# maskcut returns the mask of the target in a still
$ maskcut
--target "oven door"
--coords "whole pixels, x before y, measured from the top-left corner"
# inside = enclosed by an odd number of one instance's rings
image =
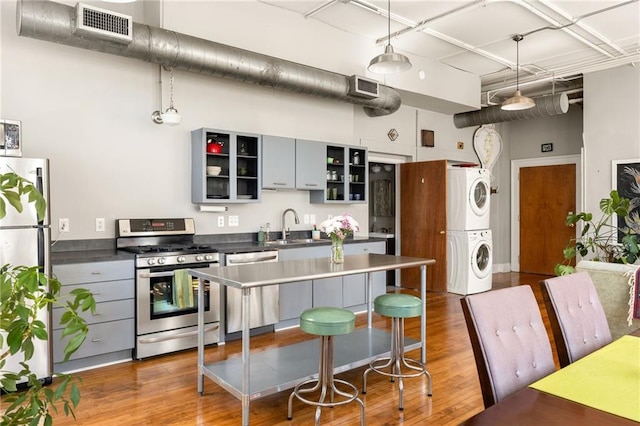
[[[137,300],[137,313],[136,317],[137,329],[137,335],[141,335],[178,329],[197,325],[198,299],[198,283],[196,278],[187,277],[188,282],[183,282],[185,277],[180,277],[175,266],[168,266],[143,269],[138,269],[136,274]],[[205,323],[220,322],[220,287],[218,283],[205,281]],[[207,264],[184,265],[184,269],[193,269],[217,267],[219,263]],[[192,290],[192,300],[184,294]]]

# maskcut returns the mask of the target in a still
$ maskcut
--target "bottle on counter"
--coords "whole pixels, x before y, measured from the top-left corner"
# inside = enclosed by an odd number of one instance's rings
[[[258,234],[258,242],[264,242],[265,240],[265,233],[264,226],[261,225]]]
[[[314,226],[312,232],[312,239],[315,240],[320,240],[320,231],[318,230],[316,225],[314,223]]]
[[[270,241],[270,223],[267,223],[266,226],[264,238],[264,241]]]

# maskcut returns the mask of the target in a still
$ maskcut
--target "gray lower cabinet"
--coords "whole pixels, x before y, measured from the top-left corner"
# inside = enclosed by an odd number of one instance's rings
[[[280,285],[280,322],[275,326],[276,330],[299,325],[299,316],[305,309],[322,306],[343,307],[358,313],[366,309],[366,274],[358,274],[349,276],[308,281]],[[326,257],[329,262],[330,245],[325,245],[313,247],[304,247],[292,249],[283,249],[279,251],[279,260],[305,259]],[[377,242],[349,243],[344,246],[346,255],[369,253],[385,254],[385,241]],[[385,293],[386,289],[385,272],[373,273],[372,298]]]
[[[117,361],[130,360],[135,341],[135,292],[133,260],[112,261],[53,265],[54,276],[62,283],[61,295],[67,295],[76,288],[86,288],[92,292],[97,303],[95,315],[85,311],[81,314],[89,325],[89,332],[85,341],[78,351],[74,353],[67,362],[63,362],[65,346],[68,338],[62,338],[63,328],[60,324],[60,319],[65,311],[60,307],[54,307],[52,315],[53,319],[53,353],[54,371],[61,372],[89,368]]]
[[[282,284],[279,286],[280,308],[280,322],[274,326],[276,330],[282,329],[299,325],[299,317],[303,310],[312,308],[312,281],[308,280],[294,283]],[[279,260],[289,260],[311,258],[316,257],[317,251],[320,247],[316,248],[312,248],[287,249],[279,250]]]

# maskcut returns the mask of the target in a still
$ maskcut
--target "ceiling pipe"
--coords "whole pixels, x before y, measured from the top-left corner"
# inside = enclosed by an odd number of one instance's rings
[[[388,116],[400,108],[401,100],[399,93],[388,86],[379,85],[377,98],[370,99],[349,94],[349,77],[339,74],[195,37],[139,23],[132,22],[132,43],[125,45],[86,36],[81,37],[74,35],[75,8],[50,1],[19,0],[17,7],[17,27],[18,35],[66,45],[145,61],[176,69],[304,94],[347,102],[362,106],[368,117]]]
[[[462,128],[507,121],[522,120],[558,115],[566,113],[569,108],[569,101],[566,93],[554,94],[556,95],[543,96],[535,99],[536,105],[530,109],[515,111],[510,111],[502,110],[500,106],[494,106],[470,112],[454,114],[454,124],[456,128]]]

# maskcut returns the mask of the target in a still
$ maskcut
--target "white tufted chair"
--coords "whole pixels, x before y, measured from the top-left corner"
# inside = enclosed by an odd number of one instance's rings
[[[485,409],[510,395],[556,370],[549,340],[536,299],[530,286],[522,285],[467,296],[461,299],[462,307],[478,371]]]
[[[612,338],[605,314],[592,281],[588,273],[584,272],[579,272],[572,274],[548,279],[540,282],[542,293],[547,310],[558,354],[560,366],[564,367],[577,360],[611,342]]]

